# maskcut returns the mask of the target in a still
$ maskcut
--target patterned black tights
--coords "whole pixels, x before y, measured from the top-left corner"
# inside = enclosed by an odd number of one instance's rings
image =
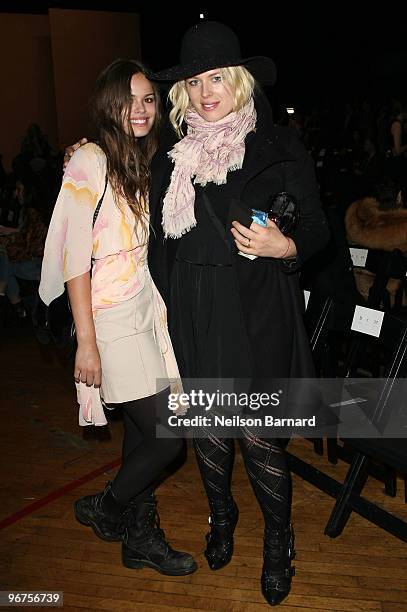
[[[246,470],[256,497],[268,525],[274,529],[286,527],[290,521],[292,489],[291,484],[291,477],[288,467],[285,451],[279,439],[260,438],[255,435],[246,427],[241,427],[239,443]],[[221,500],[231,494],[230,484],[234,455],[234,440],[230,438],[218,438],[206,429],[200,429],[200,437],[194,437],[194,446],[199,468],[207,495],[210,500]]]

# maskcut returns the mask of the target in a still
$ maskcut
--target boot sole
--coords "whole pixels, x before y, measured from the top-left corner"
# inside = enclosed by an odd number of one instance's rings
[[[175,570],[165,570],[156,564],[148,560],[137,560],[122,556],[122,562],[124,566],[130,569],[141,569],[145,567],[148,567],[155,570],[164,575],[175,576],[182,576],[194,573],[198,567],[196,563],[189,569]]]
[[[89,520],[88,518],[83,516],[77,508],[76,501],[74,504],[74,511],[76,519],[79,523],[85,526],[91,527],[94,532],[96,536],[104,541],[111,542],[121,542],[123,538],[114,538],[106,536],[103,532],[100,531],[97,525]]]

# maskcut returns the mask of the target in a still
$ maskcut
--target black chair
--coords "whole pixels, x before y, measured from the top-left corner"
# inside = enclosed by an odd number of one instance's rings
[[[317,376],[323,378],[337,378],[340,374],[340,364],[347,342],[355,305],[355,301],[335,301],[330,296],[321,303],[318,301],[312,301],[310,296],[310,306],[307,310],[305,320]],[[336,438],[327,438],[326,441],[328,461],[336,465],[338,458]],[[323,438],[312,438],[315,452],[323,456]]]
[[[407,474],[407,440],[402,438],[390,439],[380,438],[350,439],[342,440],[349,454],[350,465],[345,481],[341,483],[288,452],[290,466],[293,471],[336,499],[336,503],[324,532],[332,538],[342,533],[352,510],[401,539],[407,542],[407,523],[394,515],[386,511],[377,504],[364,498],[361,494],[368,475],[372,473],[372,466],[383,465],[382,473]],[[371,407],[368,418],[379,428],[383,429],[388,421],[395,415],[394,408],[396,390],[407,372],[407,321],[385,312],[379,338],[371,338],[357,332],[351,332],[352,338],[345,365],[345,370],[350,371],[358,366],[361,350],[366,345],[375,346],[376,350],[380,349],[381,360],[384,366],[379,394],[376,386],[369,398]],[[327,301],[321,314],[320,326],[315,332],[315,346],[325,337],[330,319],[335,310],[335,302]],[[403,410],[404,400],[399,406]],[[354,350],[356,341],[358,350]],[[377,476],[374,469],[373,474]]]
[[[351,439],[346,442],[356,451],[343,484],[337,491],[337,500],[323,533],[333,538],[341,534],[352,512],[356,512],[368,520],[404,541],[407,542],[407,522],[388,512],[375,503],[362,497],[361,493],[368,477],[368,468],[371,463],[378,461],[403,474],[407,474],[407,442],[405,438],[397,439]]]
[[[312,301],[313,294],[311,291],[310,306],[306,314],[306,325],[309,332],[311,346],[318,375],[325,378],[333,378],[339,376],[350,376],[355,375],[355,365],[365,349],[360,337],[354,337],[348,353],[347,362],[343,363],[343,352],[349,340],[349,332],[354,310],[356,304],[397,314],[402,312],[402,302],[407,269],[407,258],[398,250],[390,252],[369,249],[367,255],[365,268],[376,275],[366,303],[357,292],[337,290],[334,298],[326,298],[321,302],[321,297],[317,298],[316,303]],[[395,304],[391,308],[387,285],[390,278],[401,279],[400,287],[396,296]],[[334,438],[329,438],[327,442],[328,459],[335,465],[341,452],[338,448]],[[385,478],[386,494],[396,496],[396,476],[388,470]],[[375,359],[370,365],[373,375],[380,376],[379,362]],[[322,449],[322,441],[315,440],[314,445]],[[320,336],[325,332],[325,338]]]

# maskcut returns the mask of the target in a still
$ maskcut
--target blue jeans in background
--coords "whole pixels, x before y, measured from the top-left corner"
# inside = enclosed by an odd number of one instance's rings
[[[10,261],[5,251],[0,251],[0,283],[6,282],[6,294],[12,303],[19,301],[20,297],[20,290],[17,278],[25,280],[40,280],[41,270],[42,258],[37,258],[19,262],[14,262]]]

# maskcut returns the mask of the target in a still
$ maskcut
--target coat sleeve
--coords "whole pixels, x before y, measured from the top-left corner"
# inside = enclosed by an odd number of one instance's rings
[[[297,252],[296,260],[284,260],[286,270],[295,269],[324,247],[329,240],[330,234],[327,220],[323,211],[319,195],[319,190],[314,171],[314,162],[294,132],[290,136],[289,151],[295,157],[295,161],[284,162],[285,184],[285,190],[295,196],[299,204],[300,214],[298,226],[290,235],[296,244]]]
[[[93,215],[99,198],[103,190],[104,174],[101,168],[99,157],[94,144],[88,144],[76,151],[66,169],[61,188],[56,202],[46,238],[39,291],[40,296],[44,303],[48,305],[64,292],[64,284],[69,280],[79,276],[89,271],[91,267],[91,260],[93,249]]]

